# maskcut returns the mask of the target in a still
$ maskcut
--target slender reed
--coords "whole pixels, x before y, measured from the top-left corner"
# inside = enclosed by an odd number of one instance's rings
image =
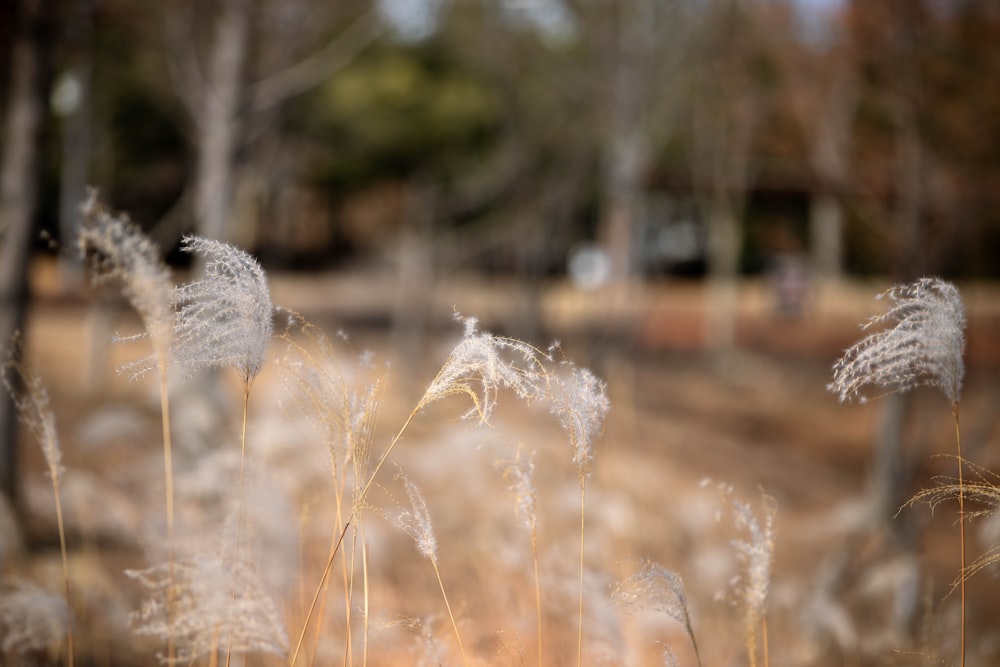
[[[114,215],[98,202],[96,190],[91,190],[81,209],[83,217],[78,243],[81,255],[88,262],[94,283],[120,282],[122,293],[139,315],[143,323],[145,333],[130,337],[116,337],[120,342],[145,337],[150,339],[153,350],[151,355],[129,362],[119,369],[135,380],[155,368],[159,375],[164,471],[167,557],[170,564],[173,560],[174,536],[174,493],[172,443],[168,381],[168,367],[173,336],[172,290],[169,271],[160,257],[159,249],[124,214]],[[168,660],[174,660],[174,632],[168,631]],[[172,618],[173,595],[171,587],[168,591],[168,616]]]
[[[66,626],[67,662],[69,667],[74,666],[74,647],[72,609],[72,593],[60,488],[60,481],[64,470],[61,463],[61,450],[48,393],[40,377],[25,366],[22,357],[23,352],[19,333],[14,332],[10,344],[10,355],[0,370],[3,382],[11,396],[17,409],[20,421],[32,433],[42,450],[51,481],[54,499],[60,548],[64,593],[68,615]]]
[[[535,485],[534,453],[526,454],[524,446],[520,444],[513,459],[501,462],[498,466],[515,499],[517,513],[525,524],[529,532],[533,571],[536,621],[537,651],[537,658],[539,666],[543,663],[542,605],[539,569],[537,530],[537,491]]]
[[[273,308],[264,271],[250,255],[232,245],[197,237],[185,237],[181,250],[198,255],[204,262],[204,274],[198,279],[178,287],[174,293],[173,301],[177,306],[174,347],[175,361],[190,374],[205,368],[233,367],[238,373],[243,386],[240,477],[235,539],[235,563],[240,561],[248,403],[254,380],[262,369],[273,332]],[[226,667],[231,663],[233,633],[230,629],[226,660]],[[234,612],[237,592],[234,588],[232,593]]]
[[[581,488],[580,592],[580,632],[578,640],[578,662],[582,662],[585,499],[586,480],[593,455],[593,442],[603,427],[603,421],[609,407],[605,384],[588,371],[568,364],[554,364],[551,348],[547,353],[524,342],[479,331],[477,319],[455,316],[464,326],[464,335],[442,366],[422,396],[373,465],[364,469],[364,476],[357,477],[357,489],[351,514],[343,526],[335,547],[331,552],[306,616],[292,663],[301,650],[302,639],[316,611],[319,598],[349,528],[362,516],[367,496],[392,452],[418,414],[431,404],[451,396],[466,396],[473,404],[462,417],[478,420],[482,424],[489,424],[500,390],[508,390],[528,404],[546,401],[569,435]],[[446,601],[454,630],[458,634],[457,624]]]
[[[438,546],[429,511],[422,494],[416,484],[399,470],[395,478],[404,485],[409,505],[408,509],[400,507],[396,513],[386,513],[386,517],[400,530],[412,538],[418,550],[432,565],[453,630],[461,652],[463,665],[469,665],[460,632],[447,595],[439,569]]]
[[[245,477],[246,445],[246,431],[249,399],[252,381],[244,385],[242,408],[241,439],[240,437],[241,449],[238,496],[237,501],[237,514],[235,544],[235,561],[239,562],[240,557]],[[233,603],[230,614],[230,629],[228,640],[225,666],[230,667],[233,644],[233,634],[232,629],[236,606],[238,592],[234,584],[232,595]]]
[[[960,562],[959,577],[961,591],[960,665],[964,667],[966,654],[966,606],[965,583],[966,576],[965,489],[958,408],[964,373],[964,359],[966,316],[960,293],[954,285],[938,278],[922,278],[912,283],[893,287],[878,296],[892,302],[887,312],[873,317],[863,326],[867,328],[887,322],[895,322],[894,326],[869,334],[846,351],[833,367],[834,378],[827,388],[838,395],[842,402],[855,398],[863,402],[867,399],[859,392],[867,385],[880,386],[886,393],[901,392],[922,385],[937,387],[951,401],[956,433],[960,546]]]
[[[758,650],[757,637],[759,631],[761,638],[761,652],[764,665],[769,665],[767,630],[767,605],[769,596],[775,538],[775,518],[777,509],[773,499],[762,492],[763,510],[758,517],[749,504],[735,497],[731,485],[720,484],[716,487],[724,501],[729,505],[732,522],[741,536],[731,541],[737,556],[742,565],[742,570],[732,581],[743,616],[745,645],[747,650],[750,667],[756,667]]]
[[[566,372],[553,375],[548,398],[551,410],[557,417],[564,431],[568,434],[573,453],[572,462],[576,465],[580,491],[579,599],[578,620],[577,665],[582,666],[584,629],[585,525],[586,511],[586,483],[594,455],[594,444],[603,429],[605,419],[610,406],[605,383],[588,370],[565,362]]]
[[[966,612],[967,608],[966,597],[967,564],[966,545],[966,527],[964,467],[961,446],[961,440],[959,416],[959,405],[956,399],[951,407],[955,423],[955,429],[958,475],[958,491],[957,495],[959,510],[960,550],[961,565],[959,575],[961,617],[960,622],[960,664],[964,667],[966,660]]]
[[[340,345],[296,312],[286,311],[285,328],[278,337],[286,343],[286,354],[278,360],[286,371],[284,375],[285,387],[296,409],[304,417],[326,449],[335,503],[336,529],[331,533],[328,559],[335,557],[339,528],[344,523],[346,512],[362,507],[361,491],[370,478],[374,425],[381,403],[384,372],[375,367],[370,354],[360,354],[355,364],[345,364],[341,350],[347,343],[346,336],[339,333]],[[352,663],[352,614],[353,564],[343,558],[341,569],[344,595],[345,627],[345,662]],[[326,578],[315,614],[314,646],[318,646],[330,580]],[[363,512],[358,512],[358,521],[353,525],[352,554],[357,548],[358,534],[363,531]],[[367,555],[362,542],[362,566]],[[348,490],[354,496],[346,501]]]
[[[682,625],[691,642],[698,666],[702,663],[692,624],[689,606],[683,583],[679,575],[657,564],[650,562],[643,562],[637,571],[615,587],[612,593],[612,600],[627,613],[642,610],[658,611],[665,614]]]

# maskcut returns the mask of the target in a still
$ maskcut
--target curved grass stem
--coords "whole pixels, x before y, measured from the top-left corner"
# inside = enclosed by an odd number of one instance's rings
[[[165,499],[167,530],[168,589],[167,596],[168,643],[167,653],[169,664],[173,664],[175,657],[175,631],[174,624],[176,597],[176,591],[174,585],[174,497],[173,480],[172,441],[170,421],[168,376],[166,363],[162,358],[159,363],[160,395],[164,464]]]
[[[301,650],[308,627],[315,611],[320,598],[325,588],[325,584],[328,578],[334,562],[354,517],[352,515],[347,520],[336,543],[329,556],[321,578],[320,582],[315,591],[304,621],[301,631],[291,658],[289,662],[290,667],[294,667]]]
[[[64,590],[67,607],[72,613],[72,600],[67,551],[59,482],[58,471],[52,470],[52,481],[59,538],[64,584]],[[72,617],[67,624],[67,647],[68,657],[67,661],[68,667],[74,667],[74,652],[73,627]]]
[[[445,590],[436,559],[432,559],[431,561],[450,621],[458,643],[462,657],[463,665],[468,666],[468,662],[461,635]]]
[[[962,456],[958,402],[956,400],[953,404],[953,414],[955,425],[956,444],[958,467],[958,491],[959,513],[961,567],[959,575],[961,616],[960,625],[960,667],[965,667],[966,661],[966,573],[967,564],[964,497],[965,493],[964,484],[964,464]]]
[[[244,385],[244,389],[241,434],[241,454],[238,497],[237,502],[237,513],[234,562],[234,573],[239,572],[240,564],[241,533],[242,523],[245,470],[246,438],[248,407],[249,397],[252,384],[248,381]],[[232,654],[233,630],[234,617],[238,592],[237,585],[237,579],[234,575],[232,598],[232,605],[230,611],[230,623],[226,657],[226,667],[230,666]]]
[[[583,617],[584,615],[584,578],[585,518],[585,499],[586,479],[585,475],[582,471],[580,474],[580,497],[581,501],[580,524],[580,539],[579,562],[580,567],[579,578],[579,595],[578,628],[577,666],[582,667],[582,651],[584,631]]]

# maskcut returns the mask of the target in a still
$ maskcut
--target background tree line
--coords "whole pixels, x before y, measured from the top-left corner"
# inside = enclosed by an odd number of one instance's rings
[[[762,265],[769,254],[791,250],[810,254],[819,274],[940,272],[959,277],[993,277],[1000,234],[995,188],[1000,151],[997,36],[1000,13],[988,0],[835,2],[776,0],[567,0],[278,2],[274,0],[181,1],[155,6],[119,0],[9,0],[0,10],[4,127],[4,247],[25,215],[58,239],[71,234],[84,186],[94,184],[171,248],[185,230],[238,241],[273,263],[327,265],[349,258],[398,257],[398,248],[430,247],[436,263],[536,273],[562,270],[572,244],[592,238],[606,247],[615,279],[666,268],[702,270],[723,282]],[[693,221],[699,241],[694,263],[649,261],[649,233]],[[37,72],[30,74],[18,45],[33,40]],[[14,130],[30,97],[34,130]],[[34,167],[26,162],[18,142],[35,142]]]

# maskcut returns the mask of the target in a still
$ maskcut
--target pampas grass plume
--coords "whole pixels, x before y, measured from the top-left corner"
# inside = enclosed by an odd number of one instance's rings
[[[175,359],[189,374],[207,367],[234,367],[248,386],[262,369],[273,330],[272,305],[265,273],[256,260],[240,249],[228,244],[198,237],[188,236],[183,241],[182,250],[197,255],[205,261],[204,277],[180,286],[172,297],[178,308],[175,327]]]
[[[862,326],[866,330],[888,322],[895,322],[894,326],[869,334],[849,348],[833,367],[834,379],[827,387],[843,402],[856,398],[863,402],[867,400],[860,392],[867,385],[879,386],[889,393],[906,391],[917,386],[926,385],[938,387],[953,404],[958,402],[964,374],[963,354],[965,341],[966,315],[960,294],[954,285],[938,278],[922,278],[912,283],[893,287],[876,297],[887,299],[892,304],[886,313],[872,317]]]
[[[70,619],[69,607],[63,598],[51,594],[28,582],[18,580],[4,582],[0,591],[0,650],[3,656],[17,656],[23,659],[45,655],[54,664],[62,646],[62,641],[67,635]],[[30,661],[24,664],[36,664]]]

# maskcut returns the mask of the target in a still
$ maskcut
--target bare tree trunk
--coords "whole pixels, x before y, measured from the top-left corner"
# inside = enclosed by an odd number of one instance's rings
[[[812,116],[817,125],[811,133],[810,150],[812,164],[819,181],[819,189],[814,195],[810,208],[811,248],[814,268],[818,278],[824,281],[837,281],[843,274],[844,253],[842,197],[848,181],[848,160],[854,112],[857,104],[858,84],[851,64],[839,62],[831,66],[839,69],[832,74],[834,80],[821,101],[822,109],[813,109]]]
[[[194,190],[194,215],[198,234],[205,237],[225,241],[229,239],[229,220],[231,209],[236,154],[240,139],[240,115],[245,93],[245,75],[250,25],[250,11],[249,0],[223,0],[217,20],[204,83],[199,93],[200,108],[196,116],[198,154]]]
[[[633,252],[638,199],[641,195],[641,179],[647,163],[645,140],[634,131],[615,124],[614,136],[611,140],[610,156],[605,194],[605,209],[601,224],[600,239],[607,252],[610,265],[610,281],[616,285],[621,285],[628,281],[635,272]]]
[[[721,0],[708,9],[714,13],[706,29],[698,88],[695,93],[693,167],[695,184],[707,227],[708,299],[706,306],[706,343],[709,350],[722,360],[735,348],[737,293],[743,238],[743,218],[749,182],[751,141],[760,115],[761,92],[747,64],[757,46],[753,39],[752,7],[739,2],[725,2]]]
[[[893,105],[893,116],[896,126],[896,153],[895,186],[898,203],[893,213],[894,223],[898,237],[898,246],[895,263],[897,278],[903,280],[913,280],[927,269],[927,256],[922,244],[923,185],[923,145],[917,124],[916,111],[909,100],[897,99]]]
[[[636,0],[615,5],[610,18],[611,25],[603,58],[608,64],[608,85],[601,93],[609,96],[607,135],[604,140],[604,205],[599,238],[609,255],[612,283],[620,286],[636,273],[634,253],[638,206],[656,137],[663,134],[672,120],[671,109],[677,106],[675,99],[663,93],[687,45],[681,26],[685,19],[676,3],[669,0]]]
[[[736,336],[737,294],[743,239],[743,218],[749,174],[748,170],[751,130],[755,119],[750,115],[730,115],[724,104],[712,95],[707,104],[722,105],[713,111],[702,110],[705,116],[716,116],[703,124],[696,122],[695,142],[701,145],[694,150],[702,155],[697,157],[696,176],[707,228],[707,280],[706,343],[709,350],[723,357],[733,350]],[[752,100],[741,100],[740,104],[750,107]]]
[[[0,167],[0,221],[2,236],[0,251],[0,346],[6,349],[12,334],[22,328],[28,299],[27,274],[37,193],[37,170],[43,110],[42,93],[45,74],[44,46],[47,42],[44,21],[47,5],[43,0],[25,0],[21,5],[11,56],[11,73],[3,140],[3,161]],[[8,392],[2,392],[0,399],[0,488],[17,507],[17,414]]]
[[[707,240],[708,270],[706,341],[709,350],[724,355],[733,349],[736,337],[736,319],[738,303],[738,288],[740,257],[742,246],[742,215],[725,194],[716,192],[708,206],[708,236]]]
[[[915,65],[919,48],[905,3],[900,3],[901,13],[894,17],[891,67],[897,76],[895,90],[891,91],[890,110],[896,139],[894,167],[895,204],[890,213],[897,241],[893,271],[896,281],[909,281],[919,277],[927,268],[927,258],[922,245],[924,145],[918,122],[918,100],[919,74]],[[905,498],[905,486],[909,480],[896,470],[907,470],[911,459],[901,447],[906,405],[912,399],[907,396],[895,395],[888,398],[883,424],[876,447],[873,487],[875,505],[883,510],[882,520],[889,521]],[[893,458],[903,461],[895,469],[883,463]]]
[[[816,277],[823,281],[835,282],[842,277],[844,252],[843,235],[843,210],[840,200],[834,193],[824,190],[813,195],[809,210],[812,262]]]
[[[67,38],[71,51],[71,69],[64,74],[64,86],[71,86],[73,90],[66,90],[67,98],[63,100],[63,107],[56,110],[63,116],[61,157],[59,228],[62,251],[60,255],[60,272],[63,289],[71,289],[79,285],[82,273],[74,242],[77,236],[80,216],[79,208],[86,195],[89,166],[92,154],[91,127],[91,62],[93,22],[96,0],[77,0],[72,5],[70,19],[67,23]]]
[[[433,185],[417,177],[407,189],[407,200],[404,209],[404,219],[400,228],[396,258],[399,287],[393,313],[393,331],[394,345],[398,358],[402,359],[404,372],[418,374],[423,371],[422,362],[434,286],[434,224],[436,204],[436,193]]]

